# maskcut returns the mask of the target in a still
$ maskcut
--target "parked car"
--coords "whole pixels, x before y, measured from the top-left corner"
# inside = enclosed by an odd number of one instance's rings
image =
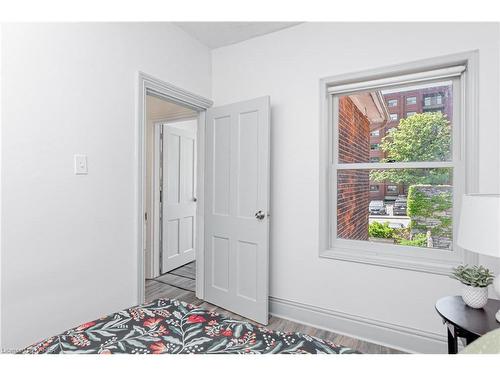
[[[373,215],[385,215],[386,213],[386,208],[384,202],[381,200],[371,200],[369,204],[369,213]]]
[[[406,216],[407,214],[407,200],[405,196],[398,196],[394,204],[393,210],[393,214],[395,215],[402,216]]]

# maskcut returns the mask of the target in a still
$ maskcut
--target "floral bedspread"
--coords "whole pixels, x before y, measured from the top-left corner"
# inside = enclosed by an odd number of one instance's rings
[[[130,308],[84,324],[30,346],[19,352],[24,354],[65,353],[82,353],[101,354],[124,353],[134,354],[151,353],[155,354],[172,353],[178,354],[197,353],[319,353],[348,354],[357,352],[330,342],[299,333],[288,333],[270,330],[245,321],[234,320],[181,301],[168,299],[158,299],[153,302]]]

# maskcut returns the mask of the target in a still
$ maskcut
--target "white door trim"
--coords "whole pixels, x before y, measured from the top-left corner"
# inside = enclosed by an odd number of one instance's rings
[[[145,299],[144,246],[145,235],[144,230],[146,164],[145,145],[146,137],[146,95],[150,94],[190,108],[199,112],[198,123],[198,164],[197,173],[198,183],[197,187],[198,207],[197,216],[198,224],[196,244],[196,258],[199,265],[196,272],[196,296],[203,299],[203,232],[203,194],[204,144],[205,110],[214,103],[210,100],[170,84],[147,74],[139,71],[137,75],[137,98],[136,109],[137,117],[135,158],[137,163],[136,188],[136,211],[135,215],[136,225],[137,267],[137,304],[143,303]]]

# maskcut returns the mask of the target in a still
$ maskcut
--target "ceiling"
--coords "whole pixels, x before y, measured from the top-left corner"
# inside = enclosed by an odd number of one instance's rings
[[[208,47],[212,49],[236,43],[262,35],[270,33],[300,24],[300,22],[175,22],[176,25]]]

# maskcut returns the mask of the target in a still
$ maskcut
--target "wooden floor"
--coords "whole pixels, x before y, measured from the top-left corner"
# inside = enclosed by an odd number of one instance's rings
[[[172,298],[184,301],[204,308],[232,318],[238,319],[249,320],[216,306],[199,299],[195,295],[195,262],[193,262],[153,279],[146,279],[146,301],[150,301],[159,298]],[[351,348],[367,354],[400,354],[403,352],[394,349],[342,335],[283,319],[271,316],[267,328],[280,331],[293,332],[299,332],[331,341],[337,344]]]

